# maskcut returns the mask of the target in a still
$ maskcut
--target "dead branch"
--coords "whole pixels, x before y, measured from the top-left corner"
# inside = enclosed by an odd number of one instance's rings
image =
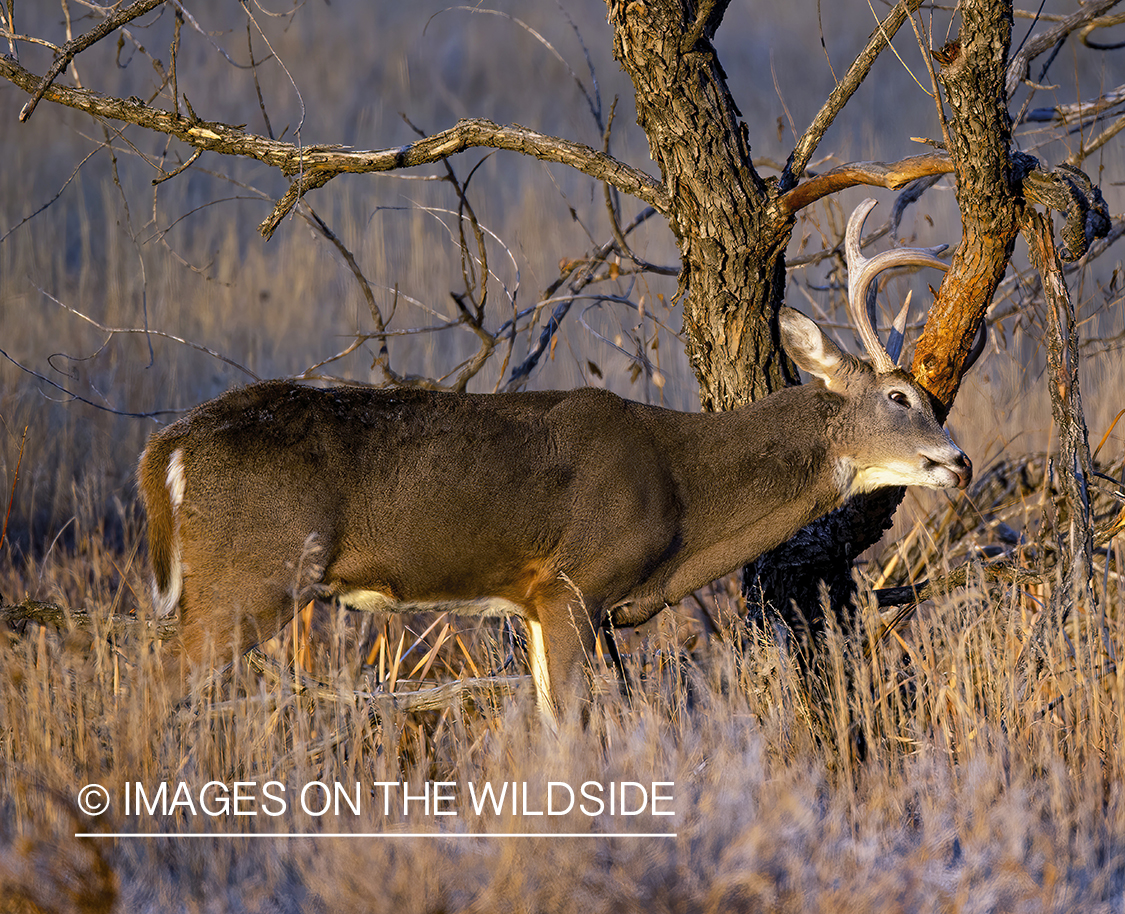
[[[527,382],[531,373],[544,354],[548,352],[563,320],[576,299],[587,286],[598,280],[597,267],[605,263],[606,259],[619,249],[619,242],[614,238],[587,253],[583,258],[562,264],[559,276],[545,292],[536,310],[556,300],[555,305],[536,342],[531,348],[524,361],[514,367],[503,389],[507,391],[520,390]],[[625,237],[657,213],[654,208],[645,208],[621,233]],[[558,300],[554,295],[565,285],[569,294]]]
[[[370,701],[385,708],[373,708],[373,714],[377,719],[381,710],[391,710],[398,713],[409,713],[444,709],[467,700],[493,700],[531,686],[531,676],[466,678],[412,691],[397,691],[393,692],[340,689],[303,672],[297,674],[272,660],[257,650],[251,650],[247,656],[249,666],[270,681],[289,685],[296,693],[324,700],[339,702]]]
[[[1125,20],[1125,15],[1117,14],[1113,16],[1108,16],[1092,21],[1079,30],[1081,42],[1087,47],[1096,50],[1116,50],[1123,47],[1123,42],[1104,43],[1091,40],[1089,36],[1095,31],[1103,28],[1107,28],[1122,24]]]
[[[267,240],[284,217],[307,191],[322,186],[337,175],[393,171],[436,162],[475,146],[505,149],[566,165],[612,185],[665,213],[670,209],[665,187],[651,176],[589,146],[540,133],[518,125],[499,125],[486,119],[463,119],[451,128],[400,147],[372,151],[350,150],[330,145],[303,146],[253,134],[231,125],[180,115],[138,101],[104,96],[88,90],[51,84],[42,88],[42,97],[101,118],[122,121],[177,138],[197,149],[255,159],[280,170],[295,181],[258,228]],[[0,75],[31,94],[38,91],[43,81],[5,55],[0,56]]]
[[[781,196],[778,204],[785,213],[795,213],[822,198],[849,187],[860,185],[878,186],[897,190],[920,178],[951,173],[955,170],[948,155],[943,153],[933,153],[909,157],[893,163],[869,162],[849,163],[813,177]]]
[[[969,584],[974,576],[984,583],[999,582],[1022,587],[1043,582],[1052,572],[1024,567],[1007,558],[984,563],[974,561],[964,562],[945,575],[915,584],[878,589],[874,593],[880,608],[909,604],[908,611],[912,613],[917,604],[936,597],[946,595]],[[894,628],[903,620],[897,615],[893,623],[888,624],[887,629]]]
[[[1072,556],[1065,550],[1055,550],[1056,558],[1039,568],[1030,568],[1006,556],[986,563],[971,559],[962,563],[945,575],[906,585],[878,589],[873,592],[879,608],[901,607],[897,613],[882,624],[867,648],[868,652],[893,631],[900,629],[914,614],[921,603],[950,594],[976,581],[982,584],[1004,584],[1025,589],[1059,577],[1061,565],[1072,560]],[[1092,545],[1103,548],[1115,537],[1125,531],[1125,507],[1117,516],[1091,530]],[[1049,614],[1043,613],[1041,619]]]
[[[70,64],[77,54],[99,41],[120,27],[161,5],[166,0],[137,0],[133,4],[110,15],[89,31],[65,44],[49,70],[32,92],[32,97],[25,105],[19,115],[19,122],[27,122],[41,98],[45,96],[54,81]]]
[[[1084,30],[1121,0],[1101,0],[1083,7],[1070,16],[1062,20],[1052,27],[1031,37],[1011,58],[1007,70],[1005,81],[1006,98],[1011,99],[1022,81],[1028,78],[1031,61],[1052,48],[1058,41],[1076,30]]]
[[[1032,639],[1041,657],[1046,657],[1045,642],[1065,620],[1072,605],[1085,606],[1096,613],[1097,602],[1093,579],[1093,531],[1088,486],[1090,478],[1090,452],[1079,384],[1078,325],[1052,237],[1050,216],[1029,209],[1022,230],[1028,246],[1031,263],[1042,279],[1047,308],[1047,351],[1053,416],[1059,435],[1061,479],[1069,523],[1066,546],[1060,550],[1059,577],[1049,612],[1041,614],[1032,633]]]
[[[0,625],[21,631],[30,623],[54,629],[64,634],[73,626],[84,628],[93,624],[94,619],[85,612],[77,612],[53,602],[35,600],[29,597],[15,604],[6,603],[0,594]],[[114,614],[102,621],[106,635],[114,638],[143,636],[154,637],[160,641],[174,639],[179,631],[178,621],[174,619],[152,621],[129,615]]]
[[[972,580],[979,580],[981,584],[994,583],[1003,583],[1018,587],[1024,587],[1040,583],[1050,575],[1050,570],[1036,570],[1023,567],[1007,558],[987,563],[970,560],[956,567],[948,574],[912,585],[884,588],[874,591],[878,606],[884,608],[895,606],[901,607],[892,617],[881,624],[876,634],[865,647],[865,656],[870,656],[870,652],[888,636],[910,620],[921,603],[966,587]]]
[[[900,0],[883,21],[879,23],[841,81],[836,86],[790,155],[780,180],[780,188],[786,191],[792,188],[803,174],[813,153],[829,127],[865,78],[875,61],[910,14],[921,5],[922,0]]]
[[[1125,86],[1118,86],[1113,89],[1108,90],[1096,99],[1057,105],[1050,107],[1031,109],[1023,117],[1023,122],[1041,122],[1067,124],[1072,124],[1094,118],[1111,109],[1125,102]]]
[[[1036,167],[1023,177],[1023,193],[1028,202],[1039,204],[1064,214],[1065,222],[1061,233],[1064,245],[1058,253],[1063,261],[1071,262],[1086,254],[1092,241],[1107,235],[1111,227],[1109,212],[1100,190],[1085,173],[1066,163],[1049,172],[1045,172]]]

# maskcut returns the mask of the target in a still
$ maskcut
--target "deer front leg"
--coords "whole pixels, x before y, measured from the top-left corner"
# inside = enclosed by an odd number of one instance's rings
[[[535,685],[539,710],[552,729],[557,729],[558,715],[566,712],[577,703],[582,703],[582,714],[585,721],[591,696],[587,668],[594,651],[597,628],[587,608],[571,589],[564,594],[556,595],[556,599],[541,603],[525,619],[529,637],[528,649],[531,672]]]

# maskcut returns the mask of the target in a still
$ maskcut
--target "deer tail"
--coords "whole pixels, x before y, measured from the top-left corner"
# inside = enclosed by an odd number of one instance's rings
[[[160,437],[154,436],[142,455],[138,469],[138,482],[147,517],[150,564],[153,576],[153,599],[158,617],[166,617],[174,612],[179,602],[183,584],[181,551],[177,515],[184,498],[185,481],[182,450]]]

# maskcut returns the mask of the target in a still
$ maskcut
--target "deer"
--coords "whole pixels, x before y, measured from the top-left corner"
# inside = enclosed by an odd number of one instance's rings
[[[944,430],[928,394],[898,363],[909,296],[884,349],[874,326],[875,277],[893,266],[949,267],[930,249],[896,248],[866,259],[860,252],[861,227],[875,201],[867,200],[850,217],[845,242],[850,316],[868,359],[845,354],[810,317],[783,305],[778,314],[780,341],[792,361],[812,379],[732,410],[688,413],[632,401],[602,389],[485,393],[341,386],[321,388],[285,380],[266,381],[223,393],[152,435],[138,464],[138,482],[147,518],[154,607],[161,618],[180,612],[179,638],[173,652],[181,677],[209,660],[219,668],[280,630],[310,599],[365,611],[441,611],[522,618],[538,707],[551,725],[583,693],[582,680],[602,625],[636,626],[703,586],[764,554],[855,495],[891,485],[965,489],[973,476],[970,460]]]

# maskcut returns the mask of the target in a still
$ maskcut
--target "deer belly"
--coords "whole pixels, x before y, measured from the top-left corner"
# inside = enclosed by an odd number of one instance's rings
[[[358,611],[407,613],[422,612],[449,612],[460,615],[485,616],[525,616],[525,611],[523,607],[505,598],[490,596],[471,598],[448,598],[405,600],[396,598],[387,592],[376,590],[354,589],[337,594],[334,599],[337,605]]]

